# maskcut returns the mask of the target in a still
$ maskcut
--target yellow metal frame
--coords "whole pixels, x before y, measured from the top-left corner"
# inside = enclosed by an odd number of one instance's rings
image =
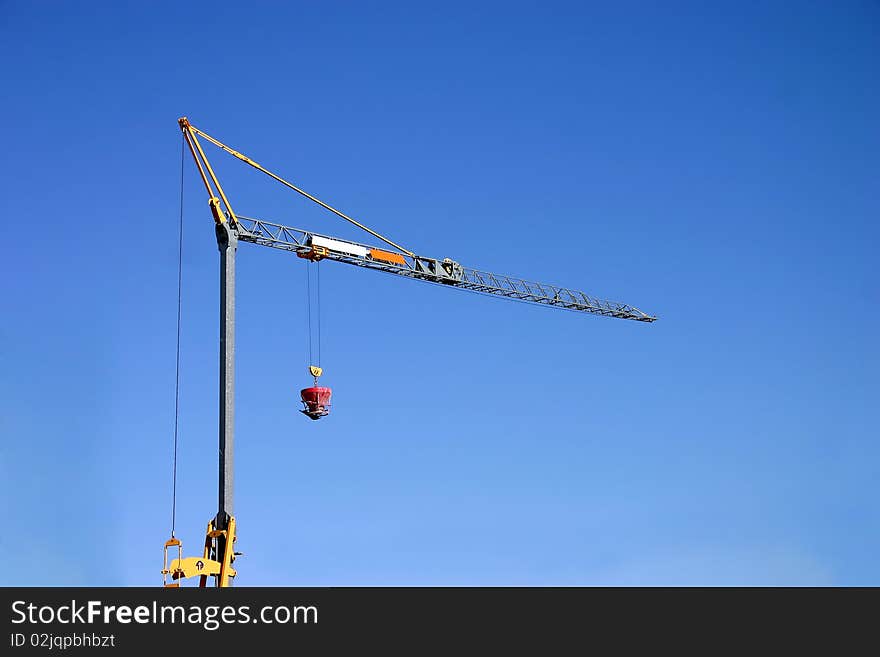
[[[231,578],[236,576],[237,572],[232,566],[236,556],[234,545],[237,538],[235,529],[236,525],[234,517],[230,517],[227,530],[216,530],[213,520],[208,523],[203,553],[202,557],[182,557],[182,542],[174,537],[166,541],[163,571],[163,585],[167,588],[179,588],[181,580],[193,577],[199,577],[199,587],[206,588],[208,577],[214,577],[216,586],[221,587],[229,587]],[[218,541],[220,537],[226,538],[224,551],[219,560],[210,558],[217,553]],[[173,559],[169,566],[168,551],[176,547],[178,557]]]
[[[234,227],[237,223],[237,219],[229,201],[195,134],[195,129],[188,121],[186,117],[178,119],[184,138],[195,161],[202,180],[208,192],[211,211],[216,223],[223,223],[227,220],[223,213],[220,198],[228,213],[230,222]],[[216,186],[216,195],[214,188]]]
[[[209,194],[212,211],[219,224],[223,222],[217,215],[215,206],[219,205],[219,201],[215,195],[209,180],[213,183],[230,217],[231,222],[234,226],[236,222],[235,215],[204,153],[198,140],[197,135],[202,137],[216,146],[303,196],[379,239],[410,257],[416,257],[413,252],[394,242],[368,227],[267,169],[245,155],[230,147],[190,124],[187,117],[181,117],[178,121],[191,152],[196,162],[203,181]]]
[[[297,251],[296,254],[298,257],[310,260],[313,262],[319,261],[328,255],[328,249],[325,247],[312,245],[310,251],[304,252]]]
[[[162,575],[163,573],[163,586],[167,588],[178,588],[180,584],[176,581],[168,582],[168,575],[172,575],[172,580],[179,580],[179,571],[169,568],[168,557],[169,548],[176,547],[178,556],[175,562],[182,560],[182,545],[180,540],[172,536],[164,545],[164,557]]]

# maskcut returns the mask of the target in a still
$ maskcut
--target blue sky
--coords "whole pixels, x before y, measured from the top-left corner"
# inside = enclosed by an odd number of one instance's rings
[[[419,253],[622,300],[661,317],[651,326],[532,307],[325,263],[322,268],[324,382],[335,389],[332,416],[313,423],[298,413],[298,390],[308,383],[304,260],[245,243],[239,250],[236,476],[240,585],[880,584],[877,309],[880,6],[855,3],[433,3],[0,3],[4,216],[0,484],[5,526],[0,545],[9,557],[0,584],[158,585],[162,544],[169,534],[174,378],[181,116]],[[194,554],[216,506],[218,257],[205,196],[189,159],[185,171],[184,282],[177,535]],[[212,149],[208,151],[237,212],[366,242],[356,230]]]

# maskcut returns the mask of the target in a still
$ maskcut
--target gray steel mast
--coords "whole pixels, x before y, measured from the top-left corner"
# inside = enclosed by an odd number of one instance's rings
[[[236,229],[231,227],[227,221],[216,225],[215,229],[220,256],[220,311],[219,388],[219,443],[218,448],[219,462],[218,511],[215,522],[215,529],[226,530],[229,519],[233,514],[234,475],[234,424],[235,328],[235,267],[238,238]],[[217,550],[222,551],[222,543]]]

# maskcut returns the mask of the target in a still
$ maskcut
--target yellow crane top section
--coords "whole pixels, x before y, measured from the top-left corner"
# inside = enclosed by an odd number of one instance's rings
[[[416,256],[413,252],[389,239],[274,173],[245,155],[214,138],[189,123],[187,117],[181,117],[178,121],[191,152],[197,163],[201,177],[208,191],[211,205],[216,220],[220,223],[224,220],[222,216],[218,217],[216,210],[219,210],[219,202],[213,191],[209,178],[213,183],[228,212],[230,221],[235,224],[237,219],[205,155],[197,138],[198,135],[235,157],[296,192],[384,242],[402,253],[412,257]]]

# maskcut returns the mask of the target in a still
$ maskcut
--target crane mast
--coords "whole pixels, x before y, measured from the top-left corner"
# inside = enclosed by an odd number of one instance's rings
[[[234,470],[235,270],[236,252],[240,241],[295,253],[299,257],[314,261],[325,259],[454,288],[567,310],[649,323],[658,319],[628,304],[600,299],[577,290],[468,268],[449,258],[437,259],[418,255],[317,198],[195,127],[184,116],[177,121],[208,193],[220,257],[220,322],[218,511],[208,524],[202,557],[183,557],[180,540],[173,536],[166,542],[163,575],[166,587],[178,587],[181,579],[199,576],[199,586],[206,587],[208,577],[214,577],[214,586],[229,586],[236,573],[232,565],[235,559],[236,522],[233,512]],[[240,216],[235,213],[201,146],[199,135],[216,146],[385,243],[381,248],[329,236],[260,219]],[[322,369],[311,367],[316,383]],[[169,550],[177,552],[177,557],[169,563]]]

